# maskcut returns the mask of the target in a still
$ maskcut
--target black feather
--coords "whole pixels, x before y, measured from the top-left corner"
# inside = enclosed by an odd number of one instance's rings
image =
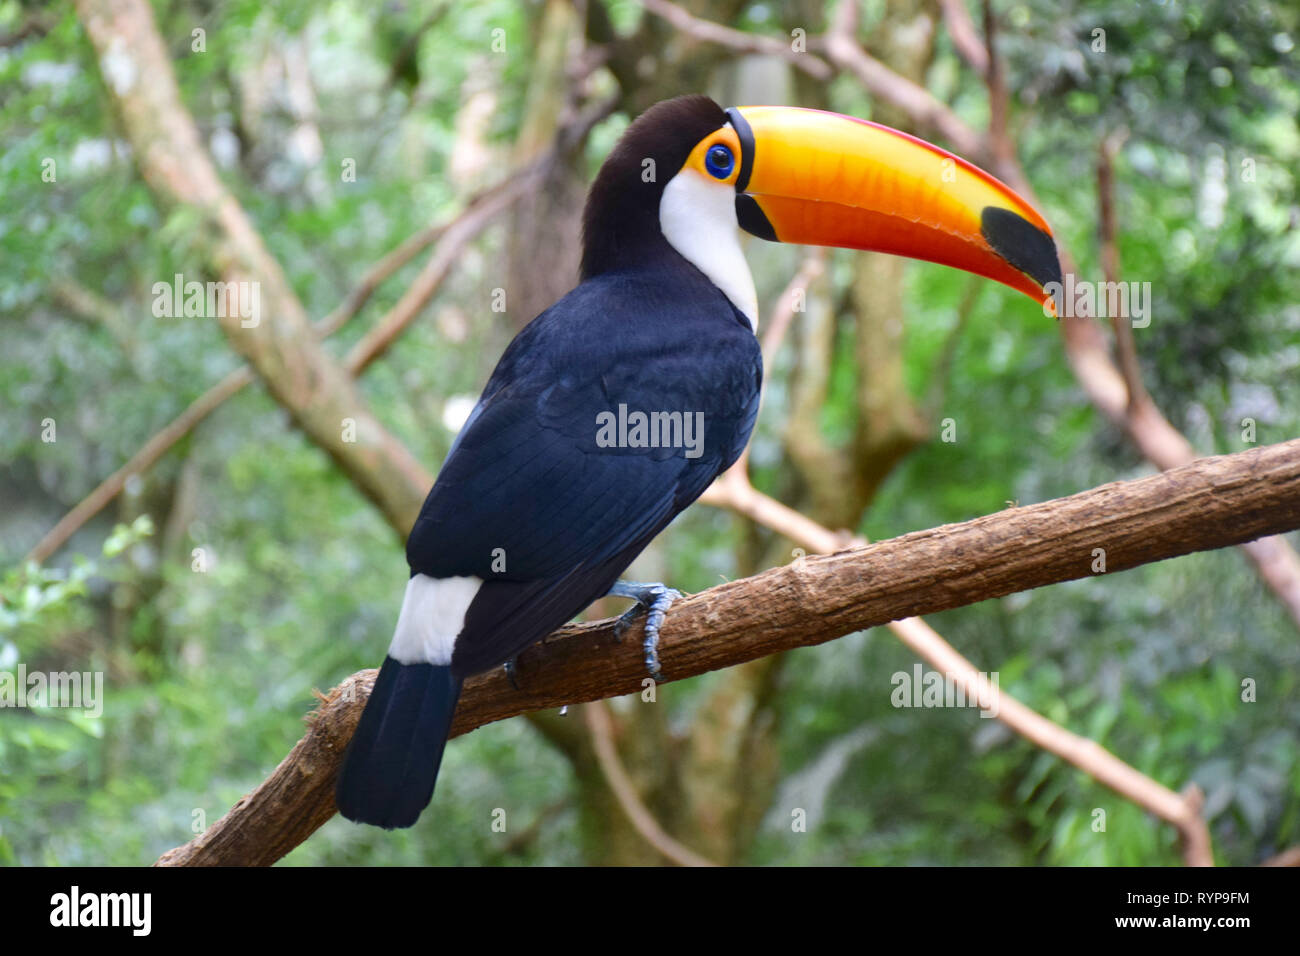
[[[411,826],[430,801],[462,684],[449,668],[425,663],[404,665],[387,656],[347,750],[335,790],[338,811],[347,819],[391,829]]]
[[[451,664],[460,677],[496,666],[565,622],[605,591],[648,542],[740,455],[757,417],[762,355],[748,322],[704,275],[679,256],[632,271],[609,273],[588,280],[528,325],[507,349],[441,471],[407,542],[407,558],[413,572],[436,578],[473,575],[486,582],[470,606]],[[616,410],[620,403],[632,410],[703,413],[705,429],[700,455],[688,458],[685,448],[600,447],[596,414]]]

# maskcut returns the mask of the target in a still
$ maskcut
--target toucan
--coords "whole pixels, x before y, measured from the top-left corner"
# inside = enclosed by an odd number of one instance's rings
[[[1044,286],[1061,278],[1056,248],[1048,224],[1025,200],[992,176],[936,146],[879,124],[819,110],[773,106],[722,108],[707,96],[689,95],[658,103],[630,124],[594,179],[584,209],[580,284],[529,323],[507,347],[458,435],[410,533],[405,551],[411,572],[390,646],[344,759],[336,785],[336,805],[345,818],[386,828],[411,827],[429,802],[464,679],[504,664],[606,594],[635,600],[620,626],[644,612],[644,657],[651,677],[663,678],[656,644],[666,610],[679,593],[663,585],[619,580],[636,555],[742,454],[758,415],[762,371],[755,286],[741,248],[740,229],[767,240],[872,250],[942,263],[1002,282],[1050,306]]]

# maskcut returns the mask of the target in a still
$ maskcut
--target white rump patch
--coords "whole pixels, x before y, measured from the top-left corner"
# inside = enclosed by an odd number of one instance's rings
[[[708,277],[746,317],[754,330],[757,325],[757,300],[753,278],[740,246],[738,222],[735,209],[736,194],[733,185],[708,178],[694,169],[683,169],[666,184],[662,195],[659,213],[661,229],[669,244]]]
[[[430,663],[443,666],[450,663],[456,640],[464,625],[464,619],[470,605],[484,581],[476,576],[437,578],[416,573],[409,581],[388,655],[402,664]]]

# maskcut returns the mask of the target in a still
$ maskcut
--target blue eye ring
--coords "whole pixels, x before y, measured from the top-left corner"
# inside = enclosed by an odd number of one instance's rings
[[[720,180],[725,180],[731,176],[735,166],[735,161],[732,152],[726,145],[719,143],[709,148],[705,155],[705,166],[710,175]]]

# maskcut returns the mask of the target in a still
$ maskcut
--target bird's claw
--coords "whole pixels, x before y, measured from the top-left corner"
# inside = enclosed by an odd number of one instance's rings
[[[646,668],[651,677],[658,683],[664,680],[657,652],[660,631],[668,609],[674,601],[683,596],[681,592],[660,583],[645,584],[634,582],[618,581],[610,591],[609,595],[633,598],[637,603],[617,619],[614,628],[615,637],[620,640],[632,623],[640,614],[645,613],[643,650]]]
[[[519,692],[520,688],[516,680],[516,658],[512,657],[504,663],[504,669],[507,677],[513,689]]]
[[[624,635],[631,626],[634,620],[646,610],[642,604],[635,604],[616,619],[613,629],[614,636],[617,641],[621,642]]]

